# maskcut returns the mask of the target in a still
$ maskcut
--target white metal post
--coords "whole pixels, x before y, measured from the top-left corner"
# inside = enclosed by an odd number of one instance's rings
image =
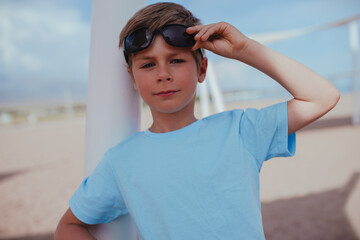
[[[356,125],[360,124],[360,111],[359,100],[360,102],[359,93],[358,64],[358,52],[359,48],[358,25],[356,21],[354,21],[349,24],[350,39],[349,37],[352,57],[353,69],[353,85],[352,83],[353,91],[353,116],[352,121],[354,125]]]
[[[222,93],[218,84],[216,76],[213,65],[211,61],[208,61],[208,64],[207,75],[206,79],[210,88],[212,98],[213,104],[214,102],[215,108],[217,113],[225,111],[225,106],[223,98]]]
[[[207,81],[205,81],[200,84],[198,84],[200,93],[200,102],[201,106],[202,118],[204,118],[210,115],[210,107],[208,87]]]
[[[90,174],[102,158],[107,149],[113,146],[134,132],[138,131],[140,116],[140,102],[139,97],[131,84],[126,68],[122,52],[118,48],[119,33],[130,17],[139,9],[145,5],[145,0],[134,0],[130,1],[120,0],[93,0],[91,41],[90,56],[90,64],[87,107],[85,159],[84,172],[85,176]],[[95,237],[102,240],[113,239],[127,240],[136,239],[136,232],[129,216],[126,215],[109,224],[99,226],[92,230]]]

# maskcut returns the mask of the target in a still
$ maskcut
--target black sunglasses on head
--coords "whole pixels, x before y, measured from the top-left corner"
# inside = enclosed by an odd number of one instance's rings
[[[179,24],[169,24],[171,25],[166,25],[162,27],[158,30],[154,32],[146,28],[142,28],[135,31],[124,39],[123,48],[125,59],[128,64],[128,54],[138,52],[143,50],[149,47],[154,37],[155,33],[159,32],[167,43],[172,46],[179,47],[190,47],[194,46],[196,42],[194,38],[195,34],[190,34],[186,33],[187,26]],[[202,58],[203,56],[201,49],[199,49]]]

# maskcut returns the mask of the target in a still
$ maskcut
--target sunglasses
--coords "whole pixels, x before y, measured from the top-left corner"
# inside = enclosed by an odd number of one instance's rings
[[[155,33],[159,32],[167,43],[172,46],[179,47],[190,47],[194,46],[196,42],[194,38],[195,34],[191,34],[186,33],[187,26],[179,24],[169,24],[171,25],[166,25],[162,27],[158,30],[154,32],[146,28],[142,28],[135,31],[131,34],[126,37],[124,41],[123,48],[125,59],[128,64],[128,62],[130,53],[135,53],[143,50],[149,47],[154,37]],[[199,49],[202,59],[203,55],[201,49]]]

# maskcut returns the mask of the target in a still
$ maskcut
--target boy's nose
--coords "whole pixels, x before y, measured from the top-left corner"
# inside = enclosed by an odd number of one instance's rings
[[[171,79],[171,77],[167,77],[165,78],[158,78],[158,82],[166,81],[170,81]]]
[[[171,81],[172,79],[172,77],[170,73],[165,69],[164,69],[159,73],[158,78],[157,82],[158,80],[158,82],[167,81]]]

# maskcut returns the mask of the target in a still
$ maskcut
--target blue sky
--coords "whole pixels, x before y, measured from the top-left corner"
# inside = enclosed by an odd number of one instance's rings
[[[86,100],[91,24],[91,0],[55,0],[51,1],[35,0],[0,0],[0,103],[8,102],[35,101],[50,101],[62,99],[65,93],[72,93],[75,99]],[[173,1],[182,4],[200,18],[204,24],[221,21],[228,21],[246,34],[252,34],[288,30],[304,27],[323,24],[347,18],[360,13],[360,0],[299,0],[247,1],[225,0],[220,1],[198,0]],[[349,81],[345,78],[336,80],[333,76],[351,71],[351,58],[348,40],[348,28],[345,26],[269,45],[270,47],[299,61],[325,76],[334,79],[339,87],[345,89]],[[226,90],[235,89],[249,89],[272,88],[277,85],[260,73],[237,62],[221,58],[208,53],[209,59],[216,63],[215,70],[222,88]],[[146,4],[157,2],[152,0]]]

